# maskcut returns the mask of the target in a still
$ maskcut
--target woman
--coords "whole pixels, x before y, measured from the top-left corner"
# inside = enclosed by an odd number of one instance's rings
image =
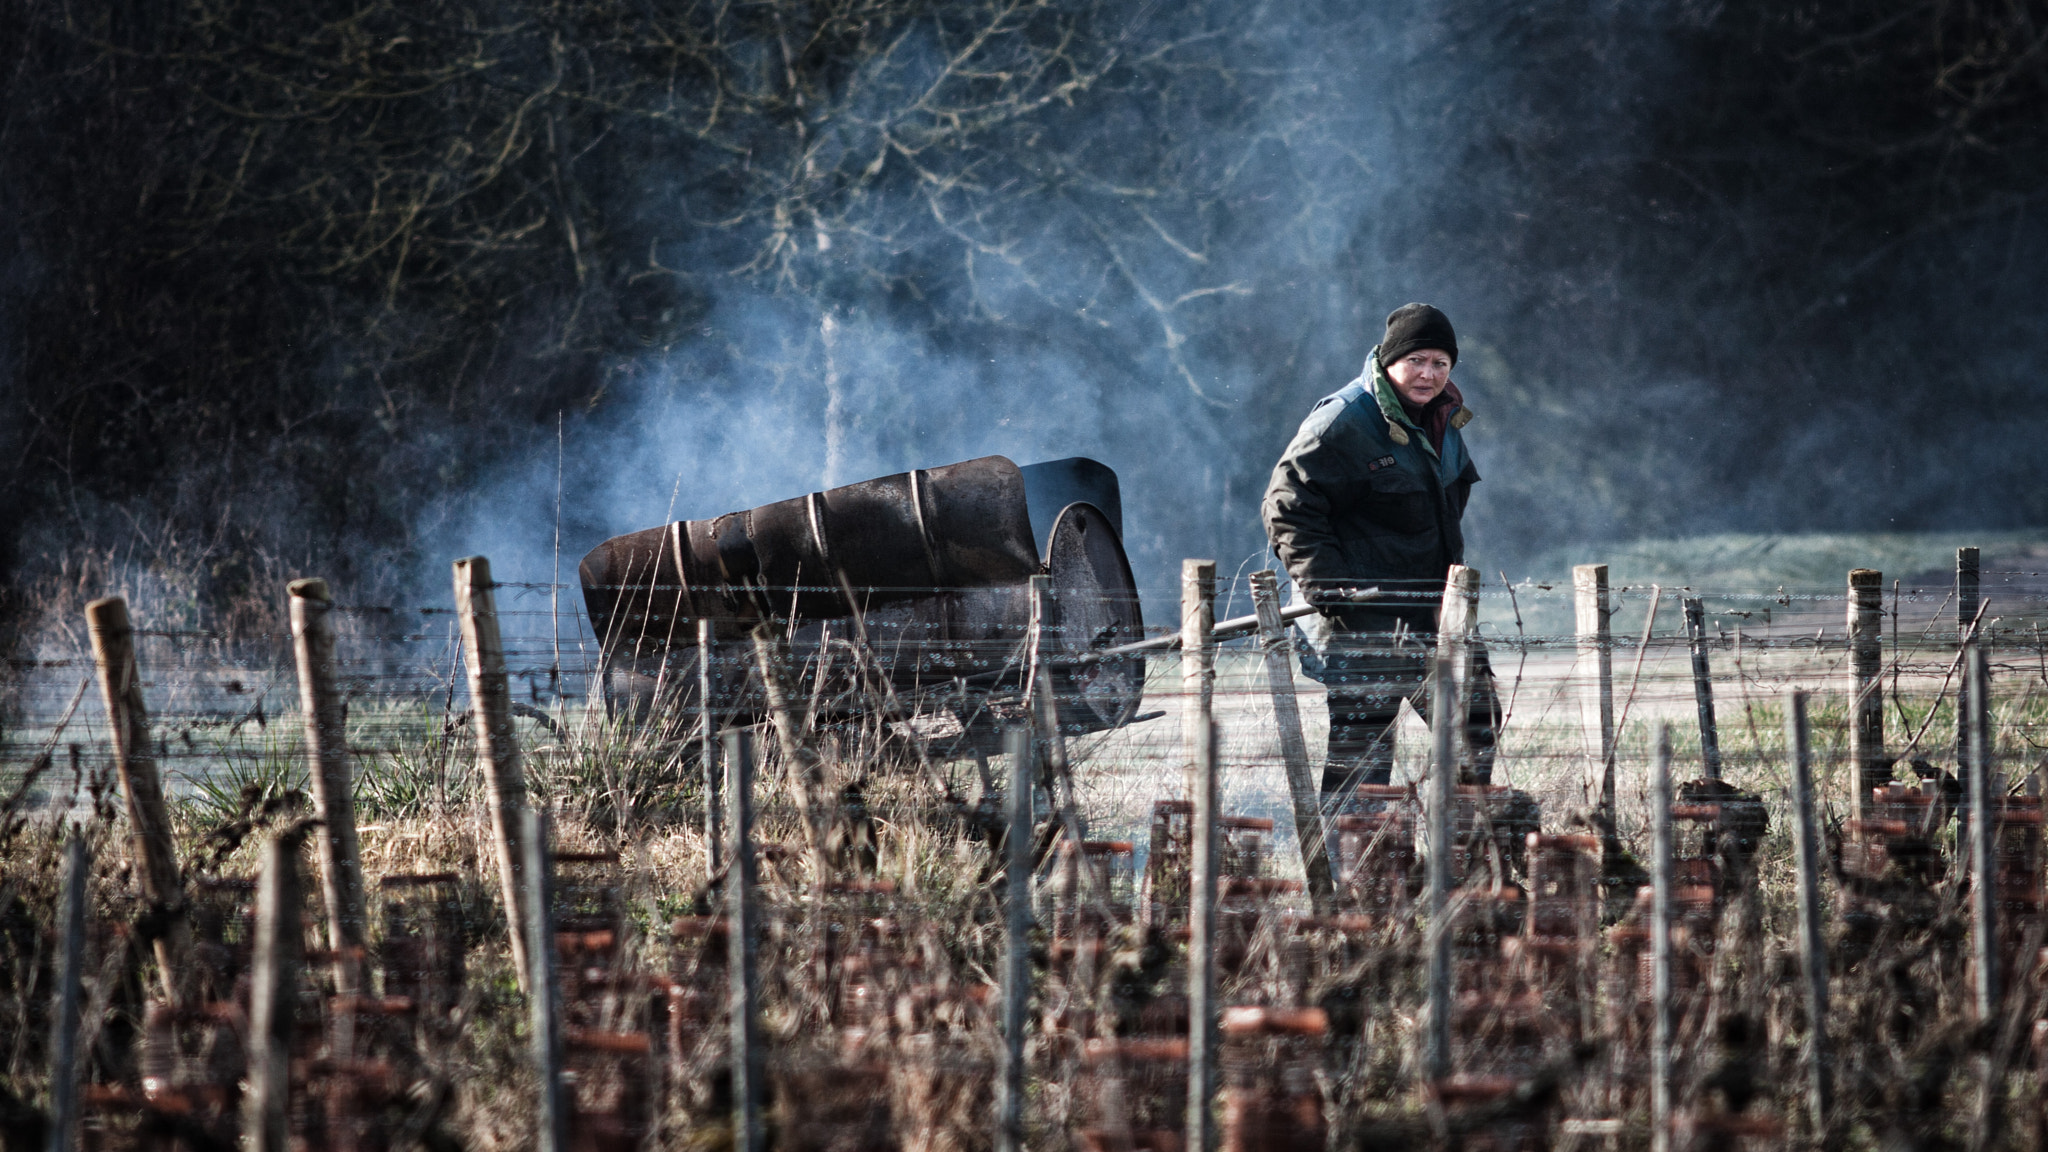
[[[1315,405],[1274,469],[1261,510],[1270,540],[1304,600],[1321,608],[1318,615],[1304,618],[1313,651],[1304,653],[1304,670],[1328,687],[1330,734],[1322,787],[1326,807],[1344,811],[1358,783],[1387,783],[1392,769],[1393,726],[1404,698],[1429,715],[1425,676],[1448,568],[1463,561],[1462,516],[1477,475],[1461,433],[1472,417],[1450,375],[1458,356],[1455,332],[1443,311],[1413,302],[1394,311],[1359,377]],[[1484,650],[1475,646],[1467,745],[1473,757],[1468,782],[1490,783],[1498,705]],[[1382,596],[1363,608],[1344,604],[1343,591],[1377,586]]]

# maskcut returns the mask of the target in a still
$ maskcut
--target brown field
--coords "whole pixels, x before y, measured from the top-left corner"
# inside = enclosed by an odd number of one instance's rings
[[[1428,918],[1351,893],[1334,918],[1309,916],[1271,699],[1254,654],[1225,647],[1216,680],[1222,813],[1273,821],[1259,848],[1227,865],[1274,882],[1226,895],[1218,1003],[1268,1014],[1226,1016],[1217,1105],[1231,1147],[1334,1146],[1646,1147],[1651,1143],[1646,996],[1628,865],[1651,860],[1649,768],[1655,728],[1670,725],[1678,780],[1699,774],[1693,685],[1672,591],[1642,647],[1648,589],[1628,587],[1613,618],[1617,767],[1616,838],[1585,889],[1585,921],[1560,951],[1532,951],[1545,896],[1502,897],[1530,881],[1526,863],[1477,850],[1450,912],[1458,987],[1450,1081],[1430,1085],[1419,1062]],[[1970,965],[1974,927],[1953,824],[1923,829],[1931,857],[1860,874],[1840,848],[1869,838],[1849,824],[1848,657],[1841,593],[1804,592],[1764,622],[1724,596],[1711,653],[1726,780],[1760,800],[1770,826],[1746,865],[1723,855],[1714,896],[1681,905],[1672,1086],[1679,1147],[1780,1147],[1814,1140],[1795,910],[1784,712],[1788,689],[1810,690],[1829,948],[1829,1139],[1842,1147],[2043,1147],[2043,1079],[2034,1044],[2043,1003],[2040,841],[2016,823],[2002,831],[2001,975],[1993,1017],[1977,1019]],[[817,873],[781,756],[764,734],[757,792],[763,928],[759,973],[771,1140],[785,1148],[991,1147],[1004,903],[982,770],[871,720],[805,728],[831,789],[835,864]],[[306,1146],[528,1147],[537,1081],[495,873],[490,812],[441,619],[397,638],[384,613],[361,612],[343,630],[343,672],[377,993],[398,996],[399,875],[452,872],[442,904],[460,939],[461,981],[339,1036],[315,854],[301,852],[307,966],[295,993],[306,1032],[294,1074]],[[723,952],[704,943],[724,906],[708,869],[691,714],[634,725],[544,689],[555,646],[516,636],[510,652],[530,794],[553,816],[556,852],[616,855],[558,865],[557,915],[596,917],[605,941],[559,938],[577,1147],[712,1148],[732,1142]],[[211,1146],[235,1139],[247,1022],[237,1011],[151,1033],[155,970],[97,691],[82,690],[91,662],[57,637],[19,687],[6,741],[0,852],[0,1115],[10,1147],[28,1147],[49,1104],[50,1011],[60,851],[68,828],[94,856],[79,1068],[92,1147]],[[1077,887],[1052,855],[1036,881],[1026,1119],[1029,1146],[1160,1147],[1146,1132],[1179,1128],[1185,1065],[1148,1058],[1146,1043],[1186,1036],[1183,911],[1153,911],[1152,804],[1183,793],[1180,661],[1154,658],[1144,709],[1165,715],[1066,745],[1088,839],[1133,842],[1105,888]],[[192,628],[143,637],[141,658],[186,881],[196,907],[217,908],[214,1003],[247,1003],[247,890],[263,844],[307,815],[304,743],[289,661],[237,659]],[[1580,707],[1593,680],[1571,637],[1512,625],[1559,615],[1570,586],[1486,588],[1483,627],[1508,713],[1494,779],[1537,800],[1545,833],[1593,829],[1599,762]],[[1886,752],[1955,772],[1955,624],[1929,592],[1903,592],[1884,641]],[[1991,627],[1993,764],[2019,813],[2038,792],[2048,681],[2030,590],[2007,597]],[[1424,779],[1430,742],[1419,717],[1406,715],[1397,747],[1397,782]],[[1321,687],[1296,680],[1310,750],[1322,746]],[[1040,802],[1040,836],[1053,840],[1055,813]],[[553,618],[524,603],[525,626]]]

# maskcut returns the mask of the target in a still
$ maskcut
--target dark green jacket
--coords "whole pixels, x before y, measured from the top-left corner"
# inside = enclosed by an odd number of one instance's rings
[[[1341,612],[1337,617],[1352,630],[1390,629],[1397,617],[1416,630],[1432,631],[1448,566],[1463,562],[1464,545],[1460,523],[1472,486],[1479,478],[1460,435],[1472,414],[1461,407],[1451,413],[1440,454],[1405,413],[1391,383],[1380,366],[1376,346],[1359,378],[1316,404],[1275,467],[1261,509],[1272,546],[1304,594],[1326,587],[1378,586],[1392,597],[1385,610]]]

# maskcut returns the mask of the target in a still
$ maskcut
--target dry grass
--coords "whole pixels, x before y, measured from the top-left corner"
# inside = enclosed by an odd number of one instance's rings
[[[764,866],[763,991],[777,1130],[784,1147],[987,1148],[997,1036],[988,999],[1003,942],[990,847],[968,815],[981,790],[971,763],[929,764],[879,727],[856,725],[811,734],[836,785],[859,781],[884,895],[818,899],[779,757],[763,758],[759,841],[791,848]],[[2046,1006],[2029,961],[2014,971],[1996,1027],[1976,1027],[1968,1010],[1967,923],[1959,886],[1951,878],[1882,906],[1875,918],[1830,917],[1837,1126],[1848,1147],[1940,1147],[1963,1140],[1987,1090],[2007,1120],[1991,1146],[2037,1147],[2039,1077],[2025,1048]],[[525,1004],[513,979],[495,886],[488,817],[466,725],[453,724],[438,694],[361,701],[351,712],[365,870],[371,877],[442,870],[462,873],[470,976],[456,1027],[421,1039],[422,1082],[450,1086],[455,1102],[437,1130],[475,1148],[524,1147],[532,1127],[532,1075],[525,1057]],[[1805,675],[1833,676],[1824,653],[1751,653],[1722,689],[1721,736],[1731,781],[1762,796],[1773,817],[1751,884],[1720,915],[1705,990],[1681,1022],[1676,1084],[1681,1108],[1722,1107],[1746,1091],[1797,1138],[1804,1131],[1802,1042],[1809,1028],[1797,992],[1780,687]],[[700,960],[668,937],[673,917],[715,911],[687,726],[627,726],[586,705],[520,723],[533,793],[555,813],[558,849],[620,851],[620,894],[631,928],[625,970],[691,980]],[[1420,1093],[1415,1048],[1422,1004],[1420,927],[1399,923],[1363,940],[1291,935],[1270,915],[1251,928],[1245,962],[1221,984],[1224,1003],[1325,1006],[1337,1025],[1330,1042],[1306,1058],[1328,1110],[1333,1145],[1386,1144],[1435,1122]],[[84,772],[71,805],[61,768],[34,795],[46,814],[10,820],[0,860],[0,1033],[5,1038],[4,1122],[25,1133],[46,1096],[44,1039],[59,827],[48,812],[69,812],[99,858],[93,906],[104,924],[137,919],[106,773]],[[1041,1023],[1064,1019],[1081,1037],[1134,1029],[1175,995],[1185,971],[1177,949],[1125,926],[1110,929],[1093,972],[1050,962],[1041,936],[1032,1050],[1034,1147],[1059,1144],[1068,1130],[1100,1121],[1102,1077]],[[304,785],[295,715],[253,724],[184,727],[172,755],[181,852],[193,877],[253,875],[259,840],[298,817]],[[1563,828],[1585,809],[1590,768],[1569,674],[1496,647],[1504,695],[1519,674],[1496,776],[1542,799],[1547,828]],[[1083,813],[1094,836],[1143,841],[1150,800],[1180,792],[1178,668],[1160,660],[1149,696],[1168,716],[1073,744]],[[1609,1003],[1580,1038],[1600,1047],[1574,1057],[1569,1029],[1545,1035],[1538,1068],[1563,1069],[1558,1116],[1624,1119],[1623,1147],[1646,1143],[1640,1021]],[[1267,701],[1249,660],[1228,657],[1218,682],[1227,811],[1276,816],[1273,871],[1299,876]],[[679,1149],[721,1147],[730,1137],[721,1080],[726,1045],[716,1021],[673,1055],[654,1144]],[[1685,718],[1690,690],[1654,663],[1620,735],[1620,838],[1639,859],[1648,853],[1644,769],[1654,722]],[[109,943],[88,972],[99,1038],[132,1028],[154,961]],[[869,978],[882,1009],[849,1036],[844,969],[823,980],[824,956],[883,919],[892,959]],[[2048,699],[2016,676],[2004,681],[1996,712],[2001,759],[2015,783],[2034,763]],[[1815,751],[1831,827],[1844,814],[1846,718],[1839,694],[1815,700]],[[1937,703],[1925,678],[1906,678],[1893,723],[1920,721]],[[105,1082],[129,1074],[111,1040],[93,1049],[92,1077]],[[1302,682],[1311,748],[1322,742],[1315,686]],[[1414,721],[1401,738],[1401,771],[1420,771]],[[623,1011],[621,1027],[661,1027],[644,1007]],[[1677,724],[1679,763],[1697,757],[1696,736]],[[1041,925],[1056,917],[1049,886],[1039,894]],[[318,922],[317,885],[309,885],[308,923]],[[2039,951],[2032,937],[2014,944],[2018,958]]]

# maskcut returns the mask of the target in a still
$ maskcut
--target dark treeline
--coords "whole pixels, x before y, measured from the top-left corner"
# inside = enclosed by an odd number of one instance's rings
[[[690,408],[810,414],[784,427],[722,432],[679,451],[781,453],[758,499],[994,447],[977,422],[1014,417],[1021,444],[1094,452],[1123,471],[1140,567],[1257,548],[1256,497],[1274,455],[1310,401],[1347,380],[1395,303],[1432,298],[1459,321],[1483,474],[1472,538],[1496,559],[1562,540],[1720,529],[1988,527],[2048,522],[2029,439],[2048,416],[2040,310],[2048,140],[2048,23],[2021,2],[1544,4],[1474,0],[1399,5],[867,0],[650,5],[539,0],[312,3],[17,0],[0,8],[7,102],[0,118],[1,567],[13,617],[86,554],[171,571],[198,604],[275,599],[274,578],[309,570],[394,593],[446,561],[447,536],[508,466],[565,452],[572,555],[607,532],[645,526],[605,502],[623,462],[662,458],[643,486],[665,498],[714,466],[618,447]],[[490,514],[551,521],[529,501]]]

